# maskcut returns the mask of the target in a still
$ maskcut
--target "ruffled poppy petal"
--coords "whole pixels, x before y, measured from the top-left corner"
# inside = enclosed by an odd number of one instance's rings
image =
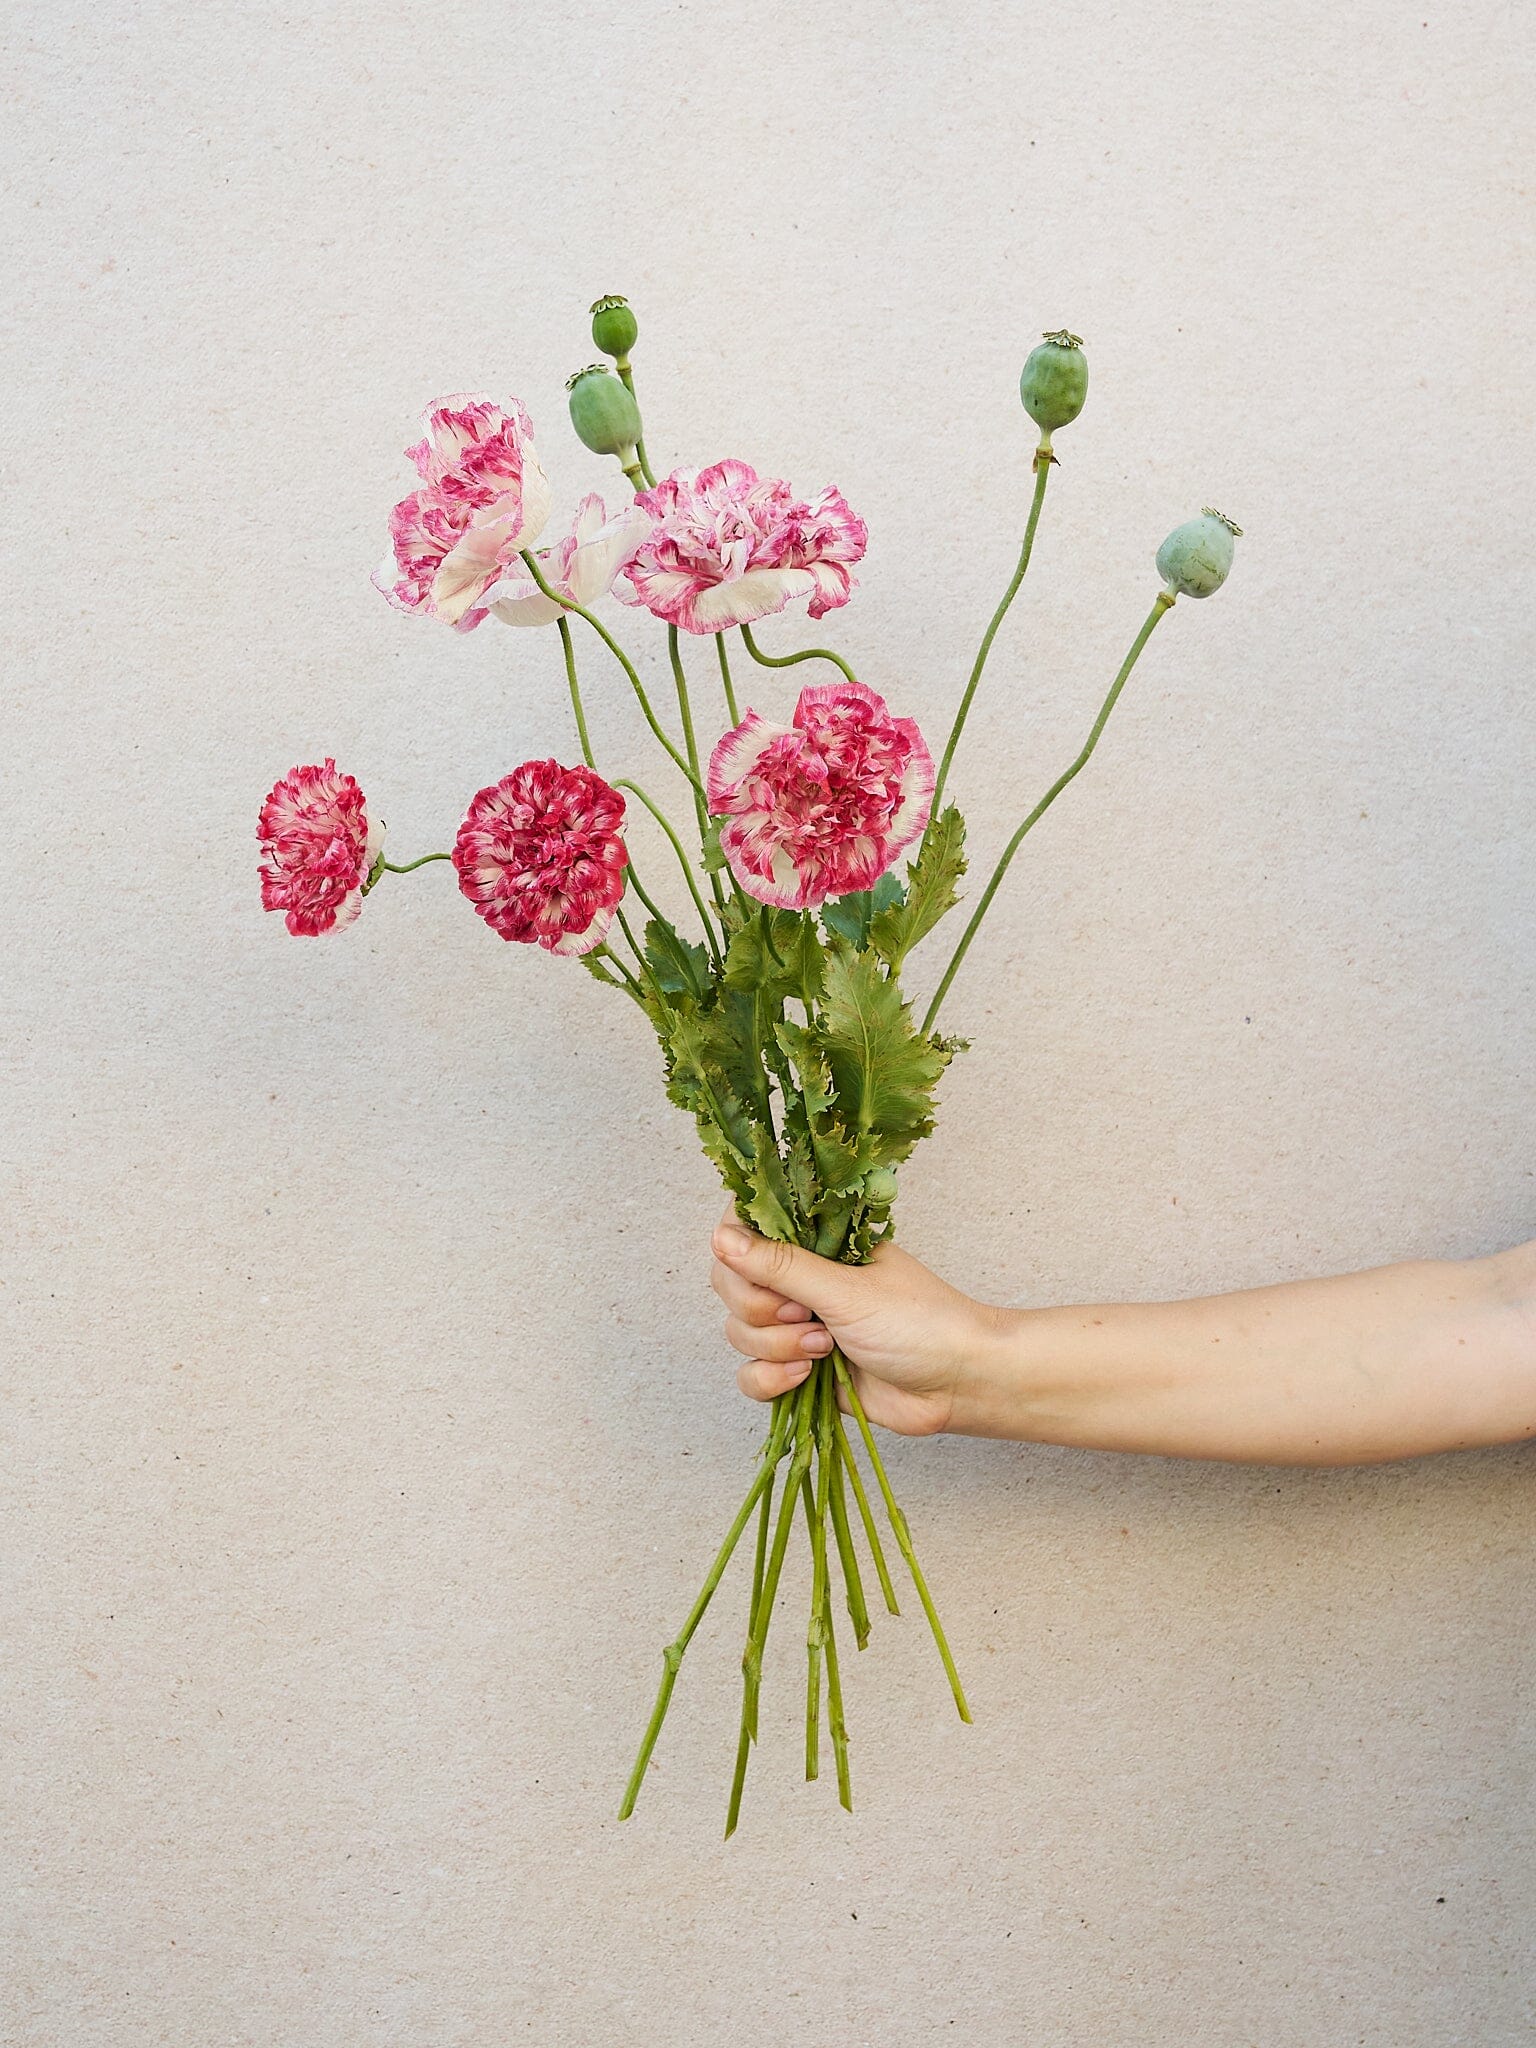
[[[459,830],[451,857],[463,893],[486,923],[503,938],[567,954],[583,954],[601,944],[624,888],[627,853],[621,833],[625,799],[592,769],[545,760],[524,763],[497,783],[478,792]]]
[[[754,711],[718,742],[711,756],[707,787],[711,811],[724,818],[720,845],[741,888],[758,900],[793,909],[813,909],[830,897],[870,888],[921,832],[930,814],[934,781],[933,759],[914,720],[892,718],[881,696],[861,683],[840,682],[803,689],[790,727],[775,726]]]
[[[295,767],[270,790],[258,819],[262,907],[284,913],[288,931],[294,935],[316,936],[348,926],[360,912],[363,886],[383,846],[383,825],[368,818],[363,793],[353,777],[339,772],[329,756],[323,763]]]

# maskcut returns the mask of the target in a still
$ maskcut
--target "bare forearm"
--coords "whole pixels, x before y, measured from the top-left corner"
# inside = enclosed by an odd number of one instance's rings
[[[948,1427],[959,1432],[1155,1454],[1288,1464],[1368,1463],[1536,1435],[1536,1245],[1490,1258],[1459,1262],[1416,1262],[1183,1302],[996,1312],[973,1365],[962,1374]]]

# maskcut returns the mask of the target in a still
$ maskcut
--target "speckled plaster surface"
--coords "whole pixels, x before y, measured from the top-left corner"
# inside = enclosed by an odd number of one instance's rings
[[[858,1814],[796,1781],[797,1661],[776,1667],[743,1830],[722,1846],[741,1593],[701,1630],[639,1815],[612,1819],[657,1662],[738,1492],[758,1420],[738,1398],[703,1279],[715,1192],[633,1018],[570,966],[496,945],[437,866],[380,893],[343,940],[301,946],[254,907],[252,818],[276,773],[331,750],[376,799],[401,853],[441,845],[479,783],[570,740],[552,641],[402,622],[368,588],[415,410],[442,390],[515,391],[532,408],[562,509],[608,477],[563,426],[562,378],[590,357],[585,304],[616,287],[638,303],[652,451],[667,461],[739,454],[810,487],[835,479],[872,528],[861,588],[835,639],[900,707],[941,728],[1015,548],[1030,481],[1013,380],[1037,331],[1066,322],[1089,339],[1094,389],[1054,481],[1031,587],[1003,635],[958,789],[985,849],[1070,757],[1149,595],[1156,541],[1205,501],[1249,528],[1228,590],[1164,626],[1091,770],[1058,807],[956,990],[951,1021],[974,1038],[903,1195],[905,1239],[960,1283],[1016,1301],[1155,1296],[1509,1242],[1536,1231],[1532,1091],[1532,19],[1517,7],[1016,5],[496,7],[47,4],[12,10],[5,80],[3,864],[3,1483],[0,1499],[0,2038],[8,2048],[780,2048],[1066,2048],[1517,2048],[1533,2035],[1532,1498],[1529,1448],[1322,1474],[1229,1469],[957,1441],[894,1445],[890,1456],[969,1680],[977,1723],[961,1729],[916,1621],[885,1626],[849,1678]],[[605,759],[643,760],[640,722],[594,660],[587,685]]]

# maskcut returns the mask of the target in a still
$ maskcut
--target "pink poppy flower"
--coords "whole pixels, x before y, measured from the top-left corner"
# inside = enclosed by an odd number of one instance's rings
[[[713,748],[706,779],[710,810],[725,817],[720,844],[741,887],[759,901],[789,909],[814,909],[829,897],[870,888],[924,829],[930,812],[935,776],[933,761],[915,720],[892,718],[882,697],[862,684],[841,682],[802,690],[790,726],[775,724],[753,710]]]
[[[652,530],[628,564],[616,594],[692,634],[714,633],[773,614],[797,597],[808,597],[813,617],[847,601],[854,582],[848,568],[864,554],[868,532],[837,491],[829,488],[809,503],[795,499],[787,482],[762,478],[746,463],[728,459],[698,471],[678,470],[635,500],[652,518]]]
[[[383,848],[383,826],[367,817],[363,793],[353,777],[340,773],[329,757],[320,765],[297,766],[273,787],[262,806],[258,826],[262,904],[265,909],[285,911],[287,930],[294,935],[316,936],[349,925],[360,912],[364,885]]]
[[[527,762],[476,795],[459,830],[452,856],[461,890],[480,916],[506,940],[537,944],[555,953],[582,956],[603,942],[624,888],[627,853],[621,834],[625,799],[592,769],[544,760]]]
[[[515,399],[506,410],[482,394],[459,394],[439,401],[424,415],[425,439],[406,451],[424,483],[394,507],[390,521],[391,551],[372,580],[396,608],[443,620],[461,630],[471,630],[486,617],[483,595],[507,564],[541,532],[548,515],[551,490],[533,447],[531,421]]]
[[[631,502],[610,520],[601,497],[593,494],[581,499],[571,532],[551,548],[537,551],[540,571],[552,588],[586,608],[606,594],[618,573],[650,530],[650,518]],[[539,590],[523,563],[515,561],[486,592],[481,603],[505,623],[516,626],[540,626],[560,616],[562,606]]]
[[[829,486],[807,503],[796,506],[783,553],[786,566],[806,568],[818,586],[808,605],[809,616],[816,619],[847,602],[855,583],[849,568],[862,559],[867,547],[867,526],[851,510],[839,491]]]

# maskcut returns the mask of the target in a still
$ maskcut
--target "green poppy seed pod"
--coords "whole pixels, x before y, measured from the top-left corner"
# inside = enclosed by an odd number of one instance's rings
[[[593,452],[633,460],[633,451],[641,433],[641,421],[636,399],[606,364],[596,364],[576,373],[567,383],[571,421],[580,440]]]
[[[1200,516],[1181,525],[1168,535],[1157,552],[1156,566],[1169,590],[1176,594],[1202,599],[1217,590],[1225,581],[1234,559],[1234,542],[1243,530],[1214,508],[1205,507]]]
[[[894,1167],[878,1166],[866,1172],[862,1186],[863,1200],[872,1206],[887,1207],[895,1202],[897,1191],[897,1176]]]
[[[1040,344],[1030,353],[1020,377],[1020,394],[1025,410],[1042,431],[1042,438],[1048,446],[1050,434],[1077,419],[1086,398],[1088,374],[1081,338],[1063,330],[1047,333]]]
[[[593,343],[604,353],[620,361],[626,360],[637,338],[638,328],[636,318],[627,301],[622,295],[612,294],[601,298],[591,306]]]

